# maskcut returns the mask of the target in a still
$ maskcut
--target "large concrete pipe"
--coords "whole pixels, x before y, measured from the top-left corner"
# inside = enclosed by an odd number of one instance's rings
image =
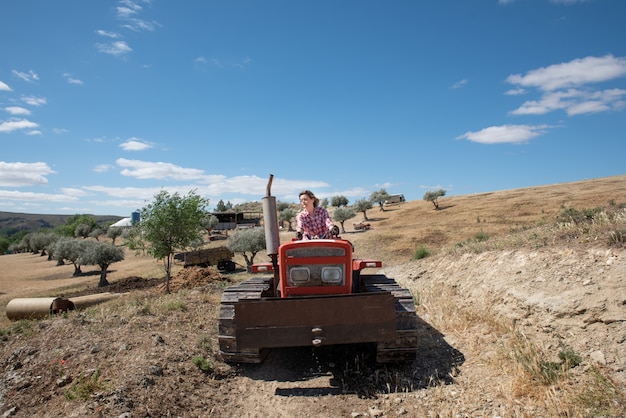
[[[16,298],[8,302],[5,309],[7,317],[12,320],[27,319],[44,318],[51,315],[75,309],[74,303],[66,298],[51,297],[45,298]]]
[[[72,302],[76,309],[84,309],[90,306],[105,302],[114,299],[119,298],[125,294],[119,293],[115,293],[106,292],[102,293],[76,297],[73,297],[69,300]]]
[[[10,301],[5,308],[7,317],[12,320],[27,319],[45,318],[52,315],[76,309],[82,309],[123,296],[125,294],[105,292],[96,294],[74,297],[70,299],[59,297],[25,298],[17,298]]]

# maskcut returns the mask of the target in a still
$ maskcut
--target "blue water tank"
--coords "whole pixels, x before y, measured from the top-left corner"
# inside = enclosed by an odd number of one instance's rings
[[[131,213],[131,224],[134,225],[140,221],[140,213],[136,211]]]

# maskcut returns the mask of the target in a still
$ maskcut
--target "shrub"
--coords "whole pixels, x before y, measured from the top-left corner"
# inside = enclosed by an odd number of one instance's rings
[[[423,246],[421,246],[415,251],[414,256],[413,258],[417,260],[425,258],[430,255],[430,251]]]

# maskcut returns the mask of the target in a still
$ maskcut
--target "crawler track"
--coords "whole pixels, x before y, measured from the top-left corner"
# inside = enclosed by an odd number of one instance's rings
[[[260,300],[271,287],[272,277],[260,277],[247,280],[237,285],[228,288],[224,290],[221,301],[219,317],[219,327],[218,338],[221,356],[224,361],[232,363],[261,363],[267,354],[267,350],[258,348],[254,349],[239,349],[237,345],[236,332],[235,304],[241,300]]]
[[[417,318],[411,293],[406,289],[400,287],[394,280],[382,275],[361,275],[361,292],[389,292],[394,296],[397,338],[390,341],[378,341],[376,349],[376,362],[381,363],[393,363],[413,361],[416,357],[417,351]],[[242,300],[260,300],[267,295],[271,285],[272,277],[251,279],[226,289],[222,295],[219,318],[219,333],[218,337],[221,357],[224,361],[232,363],[261,363],[269,350],[261,348],[247,348],[243,349],[238,347],[236,335],[237,325],[235,315],[235,305]]]
[[[396,321],[397,338],[392,341],[377,342],[377,354],[376,359],[377,363],[388,363],[409,362],[415,360],[417,353],[418,323],[413,298],[409,290],[401,287],[397,284],[395,280],[389,278],[384,275],[362,275],[361,278],[365,292],[376,292],[387,291],[392,293],[395,299]]]

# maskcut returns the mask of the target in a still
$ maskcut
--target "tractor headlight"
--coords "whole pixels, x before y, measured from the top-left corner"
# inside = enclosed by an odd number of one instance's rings
[[[339,266],[328,266],[322,268],[321,274],[321,278],[324,283],[334,284],[338,284],[342,282],[343,278],[343,269]]]
[[[289,272],[290,282],[295,284],[299,284],[308,282],[310,277],[310,271],[308,267],[292,267]]]

